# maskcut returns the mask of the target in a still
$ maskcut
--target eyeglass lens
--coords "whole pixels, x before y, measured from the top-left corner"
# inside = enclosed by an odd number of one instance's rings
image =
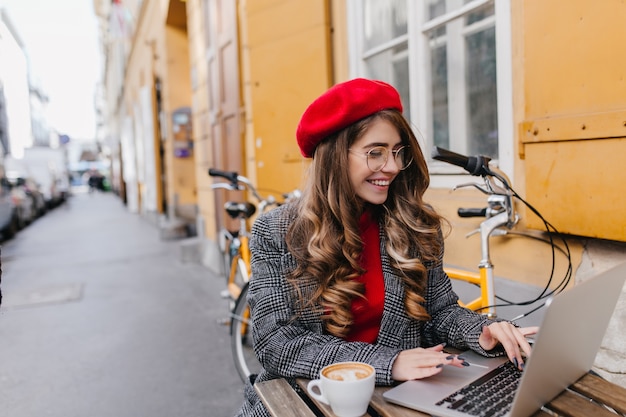
[[[412,161],[412,159],[407,151],[407,146],[402,147],[391,151],[384,147],[374,147],[367,152],[367,162],[369,169],[375,172],[382,170],[387,163],[389,152],[391,152],[394,157],[395,162],[399,169],[402,170],[406,169]]]

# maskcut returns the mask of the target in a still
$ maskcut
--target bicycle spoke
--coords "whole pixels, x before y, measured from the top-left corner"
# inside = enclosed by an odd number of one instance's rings
[[[245,325],[246,325],[249,323],[249,319],[246,317],[241,315],[237,315],[233,313],[231,313],[230,316],[231,319],[238,321]]]

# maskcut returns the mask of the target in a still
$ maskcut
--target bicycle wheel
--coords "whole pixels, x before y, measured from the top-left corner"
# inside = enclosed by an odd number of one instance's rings
[[[254,374],[258,374],[261,369],[261,366],[255,354],[252,344],[252,337],[249,324],[250,310],[247,301],[248,283],[243,288],[233,310],[231,318],[231,349],[235,366],[240,377],[243,382],[248,380],[249,375]]]

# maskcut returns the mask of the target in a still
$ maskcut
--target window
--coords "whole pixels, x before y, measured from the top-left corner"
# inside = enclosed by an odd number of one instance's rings
[[[361,57],[363,64],[363,71],[362,75],[368,78],[384,80],[394,85],[398,90],[405,108],[405,114],[410,114],[409,83],[409,62],[407,24],[407,0],[363,0],[362,5],[362,32],[364,47]]]
[[[429,156],[431,147],[435,145],[468,155],[483,154],[498,160],[502,169],[511,172],[513,142],[511,113],[510,36],[509,2],[488,0],[348,0],[351,77],[363,76],[385,80],[398,88],[405,106],[405,114],[421,134],[425,153]],[[431,160],[431,173],[446,174],[459,172],[450,167]]]

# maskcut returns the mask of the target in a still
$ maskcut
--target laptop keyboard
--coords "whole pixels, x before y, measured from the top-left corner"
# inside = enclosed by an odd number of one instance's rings
[[[509,360],[482,377],[474,381],[452,394],[437,403],[440,406],[466,413],[473,416],[490,417],[503,416],[509,411],[520,379],[521,373]]]

